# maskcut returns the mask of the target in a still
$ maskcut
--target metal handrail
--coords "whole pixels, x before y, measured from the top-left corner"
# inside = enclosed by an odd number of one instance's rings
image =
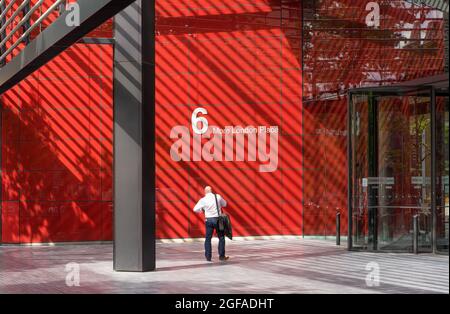
[[[0,57],[0,63],[2,63],[11,52],[16,49],[18,45],[24,41],[34,29],[42,24],[43,20],[47,18],[50,14],[61,6],[67,0],[56,0],[36,21],[36,22],[29,26],[19,39],[14,42]],[[1,38],[0,47],[0,51],[17,31],[27,23],[34,12],[40,8],[45,0],[39,0],[22,18],[18,24],[3,38]],[[30,0],[24,0],[22,4],[17,8],[9,19],[2,24],[0,30],[0,34],[6,30],[6,28],[29,3]],[[0,21],[3,18],[17,0],[12,0],[0,15]],[[0,6],[4,4],[5,0],[0,0]]]
[[[11,0],[11,2],[6,6],[4,10],[0,15],[0,20],[4,18],[6,14],[12,7],[17,0]],[[3,2],[7,1],[5,0],[3,1],[1,2]],[[5,3],[0,3],[0,4],[4,4]]]
[[[18,14],[22,12],[25,7],[29,4],[30,0],[24,0],[22,3],[5,22],[0,29],[0,33],[4,31],[9,24],[11,24],[17,16]],[[7,12],[7,10],[4,10],[6,11],[2,13],[4,14],[8,13]],[[2,17],[0,15],[0,21]],[[24,18],[23,17],[21,21],[23,21]],[[12,33],[16,32],[14,31],[15,32],[10,32]],[[13,0],[15,1],[17,0]]]
[[[449,13],[449,1],[447,0],[405,0],[408,2],[418,5],[425,5],[431,8],[432,8],[443,11],[443,12],[448,13]]]
[[[31,16],[39,7],[45,0],[39,0],[30,10],[21,20],[14,28],[14,29],[10,31],[6,37],[0,42],[0,47],[3,47],[6,43],[17,31],[21,27],[28,21]],[[34,28],[40,24],[36,23],[29,27],[34,29]],[[17,42],[17,45],[22,41],[20,40],[19,40],[14,43],[15,45]],[[20,12],[20,10],[18,10],[14,13],[16,13]],[[4,29],[0,29],[0,34],[1,32]],[[0,63],[2,61],[1,57],[0,59]],[[6,27],[6,26],[7,25],[3,26]]]

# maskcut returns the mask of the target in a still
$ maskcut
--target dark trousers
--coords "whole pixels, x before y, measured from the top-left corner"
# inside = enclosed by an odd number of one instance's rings
[[[225,257],[225,236],[223,232],[219,232],[218,227],[218,218],[208,218],[206,221],[206,228],[205,249],[205,255],[206,259],[210,260],[212,256],[212,249],[211,240],[215,229],[219,240],[219,248],[218,246],[219,257]]]

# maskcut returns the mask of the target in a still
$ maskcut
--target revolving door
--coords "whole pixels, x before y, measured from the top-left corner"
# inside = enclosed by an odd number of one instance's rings
[[[414,86],[351,90],[349,97],[349,116],[348,120],[349,132],[349,228],[348,243],[349,249],[359,249],[395,252],[411,252],[413,248],[413,217],[418,216],[418,245],[420,252],[438,252],[448,253],[449,183],[449,110],[448,91],[425,86],[415,87]]]

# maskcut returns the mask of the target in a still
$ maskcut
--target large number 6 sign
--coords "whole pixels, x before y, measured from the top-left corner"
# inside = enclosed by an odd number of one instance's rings
[[[198,117],[199,114],[207,115],[208,113],[206,109],[202,108],[198,108],[194,110],[194,111],[191,118],[192,128],[195,134],[197,134],[201,135],[206,133],[208,129],[208,120],[204,117]],[[200,130],[198,127],[199,122],[200,123],[202,124],[202,128]]]

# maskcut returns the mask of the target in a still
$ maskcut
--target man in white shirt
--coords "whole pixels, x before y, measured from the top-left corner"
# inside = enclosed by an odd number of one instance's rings
[[[218,227],[218,220],[220,208],[227,206],[226,202],[220,195],[213,195],[211,186],[206,186],[204,192],[205,190],[205,196],[201,199],[197,203],[194,208],[194,212],[199,213],[203,211],[205,215],[206,225],[205,250],[205,256],[207,261],[211,261],[212,255],[212,250],[211,241],[213,233],[215,229],[219,240],[219,258],[221,261],[225,261],[229,259],[229,257],[225,255],[225,236],[223,232],[219,232]],[[219,208],[217,208],[216,201],[216,196],[217,196],[217,201]]]

